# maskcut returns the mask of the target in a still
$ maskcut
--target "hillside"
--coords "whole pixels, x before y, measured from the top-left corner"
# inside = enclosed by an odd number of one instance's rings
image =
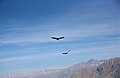
[[[104,63],[100,64],[102,65],[92,67],[90,68],[83,68],[82,70],[78,71],[76,71],[76,72],[72,74],[70,78],[120,78],[120,57],[115,57],[117,58],[114,58],[104,61]]]
[[[120,78],[120,58],[116,57],[116,58],[111,59],[105,62],[98,67],[97,70],[100,78]]]
[[[64,69],[45,70],[35,71],[28,72],[14,73],[10,74],[0,75],[0,78],[120,78],[120,57],[115,57],[117,58],[112,58],[108,60],[98,60],[100,61],[92,59],[87,62],[82,62],[69,67]]]

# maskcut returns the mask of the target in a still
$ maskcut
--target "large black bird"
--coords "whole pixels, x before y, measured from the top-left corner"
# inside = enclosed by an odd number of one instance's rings
[[[64,53],[61,54],[69,54],[67,53],[71,51],[70,50]]]
[[[59,38],[55,37],[50,37],[53,39],[59,40],[65,38],[63,37],[57,37]]]

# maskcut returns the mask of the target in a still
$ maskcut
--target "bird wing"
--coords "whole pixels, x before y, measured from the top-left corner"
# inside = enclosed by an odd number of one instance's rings
[[[50,38],[55,39],[56,39],[58,38],[52,37]]]
[[[70,51],[69,49],[66,53],[70,52]]]
[[[61,39],[65,37],[63,37],[58,38]]]

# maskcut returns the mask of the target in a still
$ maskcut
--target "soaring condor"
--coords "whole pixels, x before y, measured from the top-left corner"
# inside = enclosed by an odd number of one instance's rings
[[[70,50],[69,50],[66,52],[61,54],[68,54],[69,51],[70,53]]]
[[[50,37],[53,39],[59,40],[65,38],[63,37]]]

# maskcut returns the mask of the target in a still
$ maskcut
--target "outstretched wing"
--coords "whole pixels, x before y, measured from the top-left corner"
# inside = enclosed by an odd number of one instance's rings
[[[70,51],[69,49],[66,53],[70,52]]]
[[[63,37],[58,38],[61,39],[65,37]]]
[[[53,39],[58,39],[55,37],[50,37]]]

